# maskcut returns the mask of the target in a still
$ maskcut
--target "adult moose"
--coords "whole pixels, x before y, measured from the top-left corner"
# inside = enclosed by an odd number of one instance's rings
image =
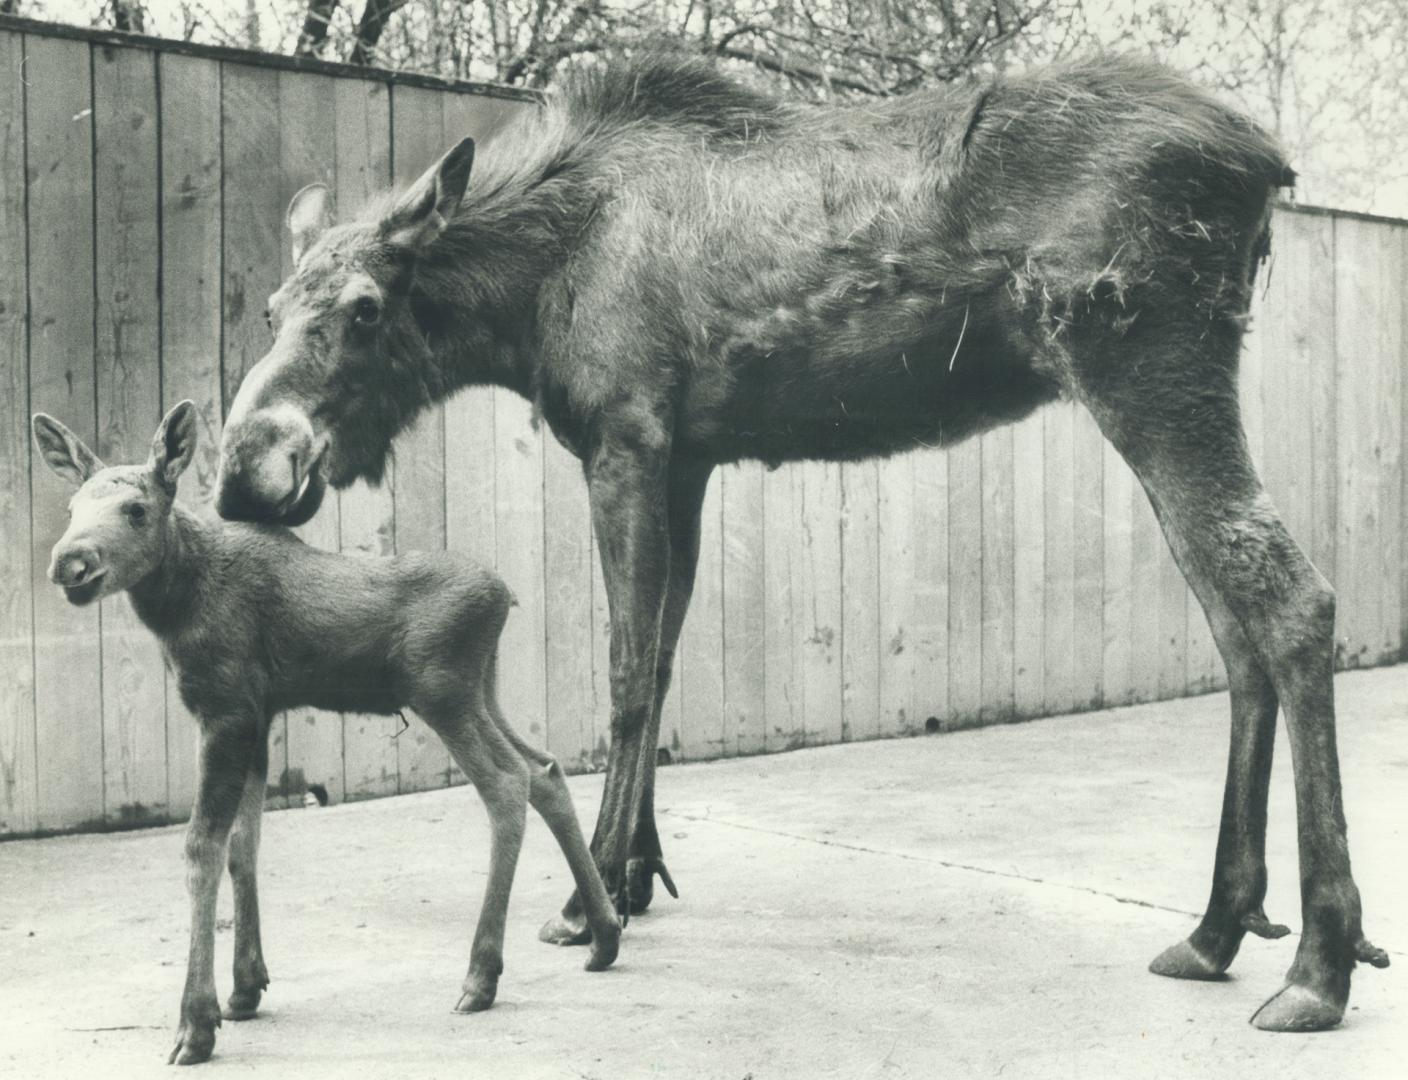
[[[1153,961],[1154,972],[1182,978],[1213,978],[1228,968],[1245,934],[1282,935],[1262,911],[1267,793],[1278,704],[1285,708],[1296,774],[1304,932],[1286,985],[1253,1019],[1267,1030],[1323,1029],[1341,1020],[1355,961],[1388,962],[1365,938],[1347,850],[1334,731],[1331,588],[1289,538],[1250,464],[1237,403],[1237,365],[1255,267],[1268,250],[1270,197],[1294,175],[1258,128],[1165,70],[1133,59],[1101,58],[970,87],[930,90],[864,107],[785,105],[694,63],[657,57],[604,67],[573,80],[539,117],[506,136],[471,188],[472,142],[463,141],[407,190],[356,222],[332,227],[325,188],[304,189],[288,208],[297,268],[269,302],[275,343],[241,386],[224,431],[218,506],[225,516],[303,521],[316,510],[326,485],[380,477],[392,438],[425,406],[468,384],[498,383],[532,399],[556,436],[583,461],[611,611],[612,744],[593,849],[618,902],[644,908],[657,872],[673,894],[653,818],[653,773],[660,709],[696,566],[701,503],[712,468],[735,460],[851,459],[962,439],[1065,395],[1081,401],[1141,479],[1178,561],[1207,614],[1230,677],[1233,740],[1210,902],[1199,928]],[[545,941],[584,939],[576,898],[542,931]]]

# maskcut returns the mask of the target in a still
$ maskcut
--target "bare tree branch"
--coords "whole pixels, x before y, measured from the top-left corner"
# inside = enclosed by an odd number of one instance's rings
[[[408,0],[368,0],[356,28],[354,46],[348,61],[353,64],[370,65],[373,61],[377,45],[388,21],[392,15],[405,6]]]
[[[295,55],[310,56],[320,56],[326,41],[330,24],[339,0],[309,0],[308,7],[297,43],[294,50]]]

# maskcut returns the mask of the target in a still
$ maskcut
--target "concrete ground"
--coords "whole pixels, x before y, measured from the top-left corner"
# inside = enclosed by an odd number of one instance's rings
[[[1408,1077],[1408,857],[1408,666],[1344,675],[1338,680],[1342,758],[1353,854],[1370,938],[1394,956],[1388,972],[1359,967],[1346,1024],[1330,1034],[1271,1036],[1245,1022],[1279,983],[1298,939],[1249,940],[1224,983],[1161,980],[1144,969],[1158,950],[1189,932],[1207,894],[1220,801],[1227,727],[1225,695],[966,732],[665,769],[660,774],[660,831],[682,896],[631,922],[612,972],[583,973],[584,953],[538,944],[536,928],[563,901],[570,879],[540,821],[531,825],[510,914],[505,973],[496,1007],[473,1017],[453,1014],[487,861],[487,825],[470,788],[266,817],[262,863],[263,936],[273,981],[260,1020],[223,1026],[208,1073],[293,1078],[513,1077],[622,1078],[1181,1077]],[[182,982],[186,925],[179,828],[0,844],[0,1075],[22,1078],[165,1075]],[[1271,804],[1269,915],[1299,926],[1289,755],[1281,742]],[[583,821],[595,814],[601,777],[572,780]],[[217,979],[227,995],[231,933],[222,922]]]

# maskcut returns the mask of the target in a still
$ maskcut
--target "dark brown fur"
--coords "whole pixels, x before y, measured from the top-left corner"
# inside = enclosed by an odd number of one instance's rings
[[[298,520],[315,510],[324,484],[378,475],[392,439],[425,404],[469,383],[497,383],[531,397],[557,437],[584,461],[612,617],[612,747],[594,849],[610,884],[644,907],[664,866],[652,813],[655,740],[674,649],[691,591],[703,491],[714,466],[737,460],[850,459],[957,441],[1065,395],[1082,401],[1140,477],[1228,662],[1234,722],[1226,808],[1208,913],[1198,932],[1154,962],[1160,973],[1195,978],[1226,969],[1246,932],[1275,933],[1263,914],[1265,802],[1276,704],[1285,705],[1297,765],[1306,933],[1287,988],[1256,1019],[1274,1029],[1330,1026],[1343,1014],[1354,958],[1387,959],[1362,940],[1358,896],[1350,875],[1333,742],[1332,592],[1283,529],[1249,462],[1237,404],[1237,363],[1256,261],[1267,252],[1271,195],[1294,177],[1273,142],[1252,123],[1166,70],[1143,61],[1109,57],[876,103],[807,108],[779,103],[696,64],[650,58],[599,69],[573,82],[537,121],[501,138],[466,192],[472,145],[464,142],[406,192],[349,226],[305,228],[306,254],[274,300],[276,343],[239,393],[224,439],[219,503],[225,515]],[[555,941],[585,937],[575,902],[544,933]],[[380,298],[375,324],[357,322],[346,298],[365,287]],[[291,220],[316,223],[324,200],[306,192],[291,206]]]

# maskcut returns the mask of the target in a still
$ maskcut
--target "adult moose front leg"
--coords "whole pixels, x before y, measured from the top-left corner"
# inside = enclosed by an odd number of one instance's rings
[[[654,816],[654,786],[658,737],[664,702],[671,684],[674,655],[691,598],[699,554],[702,505],[713,468],[708,462],[675,459],[669,472],[668,521],[670,552],[668,584],[661,627],[650,735],[644,746],[644,790],[633,829],[625,879],[633,915],[647,910],[653,897],[653,878],[658,874],[670,895],[677,898],[678,892],[665,865]]]
[[[667,502],[669,439],[665,424],[654,414],[644,409],[626,421],[607,421],[586,466],[594,532],[597,538],[607,595],[610,623],[611,737],[603,797],[591,846],[605,883],[623,916],[629,913],[625,871],[633,832],[654,763],[656,672],[670,563]],[[590,936],[575,893],[559,915],[541,928],[540,939],[555,944],[584,943]]]
[[[213,963],[216,903],[230,831],[237,814],[255,758],[254,740],[261,737],[260,725],[252,718],[229,717],[217,719],[203,718],[199,783],[185,844],[187,887],[190,899],[190,943],[186,978],[181,1002],[178,1034],[168,1062],[186,1066],[207,1061],[213,1052],[216,1030],[222,1019],[215,987]]]

